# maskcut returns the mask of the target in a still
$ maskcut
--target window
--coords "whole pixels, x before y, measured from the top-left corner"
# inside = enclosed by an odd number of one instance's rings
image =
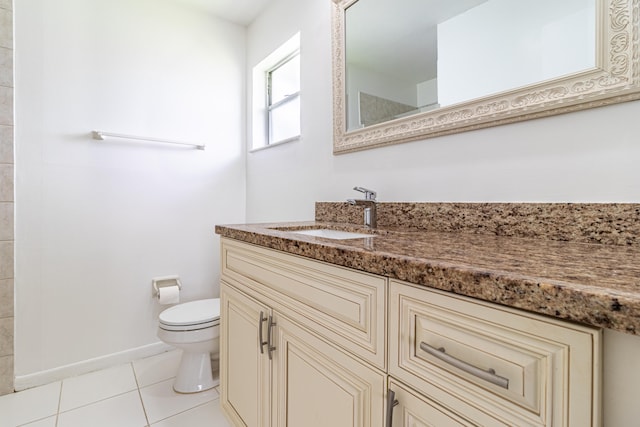
[[[283,142],[300,136],[300,56],[298,51],[267,72],[266,77],[268,100],[267,106],[268,144]]]
[[[298,33],[268,56],[253,68],[252,91],[252,114],[250,131],[253,151],[259,149],[282,143],[299,139],[300,131],[300,37]]]

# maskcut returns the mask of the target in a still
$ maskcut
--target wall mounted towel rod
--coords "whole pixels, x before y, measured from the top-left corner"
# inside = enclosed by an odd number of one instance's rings
[[[107,138],[106,137],[136,140],[156,142],[174,144],[180,145],[191,146],[201,150],[205,150],[205,145],[201,145],[192,143],[187,143],[178,141],[168,140],[146,137],[137,136],[122,134],[107,132],[92,130],[92,138],[96,140],[103,140]]]

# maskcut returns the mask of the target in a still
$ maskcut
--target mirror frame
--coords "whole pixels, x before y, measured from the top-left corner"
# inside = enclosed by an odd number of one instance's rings
[[[580,72],[480,98],[351,131],[346,131],[346,110],[345,10],[358,0],[332,0],[333,84],[333,103],[334,131],[333,154],[340,154],[489,127],[640,99],[639,0],[596,0],[597,15],[596,66]]]

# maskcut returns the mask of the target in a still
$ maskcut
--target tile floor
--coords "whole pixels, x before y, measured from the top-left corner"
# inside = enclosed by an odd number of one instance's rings
[[[0,427],[104,427],[230,427],[219,407],[219,388],[193,394],[179,394],[173,391],[172,383],[179,361],[181,352],[176,350],[115,367],[75,377],[0,397]]]

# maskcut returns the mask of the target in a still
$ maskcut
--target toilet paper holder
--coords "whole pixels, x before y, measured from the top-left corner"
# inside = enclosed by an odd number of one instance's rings
[[[152,279],[152,284],[154,292],[154,296],[158,296],[159,292],[159,288],[173,286],[178,286],[179,290],[183,289],[179,276],[165,276],[163,277],[157,277]]]

